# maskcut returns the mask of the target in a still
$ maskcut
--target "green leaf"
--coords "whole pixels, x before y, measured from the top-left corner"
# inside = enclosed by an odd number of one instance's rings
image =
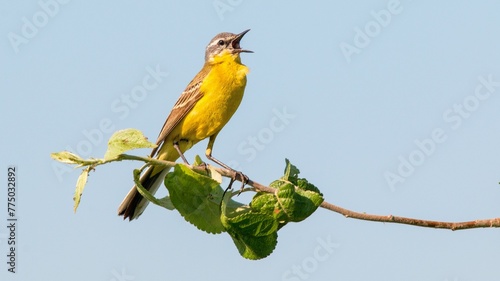
[[[291,182],[296,185],[297,184],[298,176],[300,172],[300,171],[296,166],[292,165],[290,161],[287,159],[285,159],[286,165],[284,173],[284,176],[281,178],[283,179]]]
[[[78,178],[76,185],[74,196],[73,201],[74,199],[74,211],[76,214],[76,212],[81,200],[81,196],[86,185],[89,173],[92,168],[88,167],[89,168],[84,169]]]
[[[170,199],[169,196],[163,197],[165,198],[158,199],[146,189],[141,185],[140,178],[141,170],[137,169],[136,168],[133,172],[134,178],[134,182],[139,193],[145,198],[149,201],[156,205],[163,207],[169,210],[174,210],[175,208]]]
[[[228,226],[227,231],[231,237],[241,256],[248,259],[255,260],[262,259],[270,255],[274,250],[277,244],[277,231],[270,234],[265,236],[261,236],[257,237],[248,235],[241,235],[239,232],[240,228]]]
[[[316,210],[324,200],[319,190],[305,179],[299,178],[299,169],[293,165],[286,158],[286,166],[284,174],[282,178],[271,183],[270,187],[275,188],[276,192],[272,194],[260,192],[255,195],[250,204],[253,210],[265,213],[274,217],[279,222],[279,229],[289,222],[298,222],[304,220]]]
[[[126,129],[115,132],[111,137],[108,142],[108,148],[103,159],[108,160],[114,159],[118,156],[123,153],[130,150],[142,148],[154,148],[157,146],[153,143],[149,142],[142,132],[136,129]]]
[[[220,204],[222,197],[223,191],[217,182],[206,176],[196,173],[184,165],[180,164],[174,167],[174,171],[168,174],[165,179],[165,184],[169,192],[171,201],[175,207],[184,218],[201,230],[211,233],[220,233],[224,231],[220,218]]]
[[[297,181],[297,185],[300,189],[308,191],[311,191],[319,194],[322,195],[322,194],[318,188],[312,184],[307,181],[306,179],[300,178]]]
[[[308,190],[321,194],[320,190],[315,186],[307,181],[306,179],[298,177],[300,172],[300,170],[295,166],[287,159],[285,159],[286,165],[284,175],[281,179],[284,181],[288,181],[292,183],[298,187],[305,190]],[[272,182],[271,185],[272,187]]]
[[[214,166],[210,165],[208,165],[209,174],[211,178],[215,181],[220,184],[222,183],[222,175],[216,170]]]
[[[223,222],[227,222],[226,226],[234,227],[237,226],[239,234],[256,237],[266,236],[276,232],[278,225],[273,217],[263,213],[254,212],[250,211],[232,218],[227,217],[227,219]]]
[[[170,196],[165,196],[165,197],[158,199],[158,203],[157,205],[161,206],[169,210],[174,210],[175,208],[175,207],[171,201]]]
[[[283,183],[278,189],[277,195],[278,199],[278,203],[283,215],[281,218],[284,218],[285,214],[287,217],[287,221],[296,222],[302,221],[312,214],[319,206],[323,201],[323,197],[318,193],[312,191],[308,191],[297,188],[293,184],[283,182]]]
[[[255,211],[257,212],[261,212],[270,214],[275,213],[277,212],[276,207],[277,202],[277,198],[274,194],[263,192],[258,192],[253,198],[250,204],[251,208]]]
[[[265,213],[257,212],[247,206],[231,210],[228,206],[230,196],[225,196],[222,206],[221,220],[227,232],[233,240],[241,256],[245,258],[255,260],[264,258],[271,254],[277,245],[277,236],[278,224],[274,217]]]
[[[99,159],[84,159],[77,155],[68,151],[61,151],[63,152],[51,153],[51,158],[52,158],[57,161],[67,164],[72,164],[79,165],[76,167],[83,166],[88,166],[98,164],[103,161]]]
[[[222,175],[218,172],[214,166],[206,164],[206,163],[202,161],[201,157],[197,154],[194,161],[192,165],[194,167],[203,167],[206,169],[203,171],[195,171],[198,173],[202,175],[209,176],[214,180],[220,184],[221,182],[222,184]]]
[[[199,155],[195,155],[195,159],[193,163],[193,166],[196,166],[204,164],[204,163],[200,156]]]

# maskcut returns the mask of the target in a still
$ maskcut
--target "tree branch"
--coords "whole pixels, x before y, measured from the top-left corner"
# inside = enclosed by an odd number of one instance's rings
[[[332,204],[325,201],[320,206],[324,208],[338,213],[343,215],[347,218],[353,218],[363,220],[382,222],[404,224],[422,227],[445,229],[456,230],[479,228],[500,227],[500,218],[496,218],[479,220],[460,222],[446,222],[425,220],[389,215],[388,216],[376,215],[355,212]]]
[[[496,228],[500,227],[500,218],[485,219],[479,220],[460,222],[446,222],[426,220],[388,215],[385,216],[362,213],[349,210],[324,201],[321,205],[322,208],[338,213],[347,218],[352,218],[362,220],[391,223],[405,224],[415,226],[441,229],[460,230],[478,228]],[[119,160],[137,160],[157,165],[162,165],[168,167],[172,167],[179,163],[168,161],[164,161],[147,157],[141,157],[132,155],[122,154]],[[222,176],[235,179],[241,182],[242,181],[241,174],[235,171],[218,167],[214,167],[214,170],[221,174]],[[258,191],[270,193],[274,193],[275,189],[249,179],[246,184],[254,188]],[[188,166],[196,171],[206,171],[205,166]]]
[[[322,208],[338,213],[347,218],[351,218],[363,220],[380,222],[404,224],[422,227],[456,230],[470,229],[475,228],[481,228],[500,227],[500,218],[487,219],[462,222],[446,222],[426,220],[388,215],[387,216],[362,213],[349,210],[324,201],[321,205]],[[271,193],[275,191],[274,189],[251,180],[249,180],[247,184],[259,191]],[[216,168],[216,171],[220,173],[223,176],[232,178],[236,177],[238,180],[238,173],[221,168]]]

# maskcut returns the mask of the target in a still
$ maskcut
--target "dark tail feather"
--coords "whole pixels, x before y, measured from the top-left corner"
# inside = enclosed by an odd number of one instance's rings
[[[146,207],[149,201],[142,196],[137,190],[135,184],[120,205],[118,209],[118,215],[130,220],[130,221],[139,217],[142,213]],[[150,165],[142,175],[140,179],[141,185],[148,191],[153,194],[157,191],[169,169],[158,170],[158,166],[154,174],[155,167]]]

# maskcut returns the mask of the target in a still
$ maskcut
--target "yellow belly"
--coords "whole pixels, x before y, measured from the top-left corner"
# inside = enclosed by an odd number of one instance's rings
[[[227,59],[220,57],[221,62],[216,62],[203,82],[200,89],[205,94],[197,103],[178,126],[180,131],[178,137],[181,139],[187,139],[195,143],[218,133],[230,119],[237,109],[243,97],[246,81],[246,74],[249,69],[238,61],[228,57]]]

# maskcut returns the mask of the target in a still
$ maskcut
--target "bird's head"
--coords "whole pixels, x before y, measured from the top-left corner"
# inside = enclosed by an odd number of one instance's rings
[[[236,56],[234,57],[239,57],[239,54],[243,52],[252,53],[252,51],[243,49],[240,46],[240,42],[243,37],[250,29],[249,29],[237,34],[235,34],[226,32],[217,34],[210,42],[206,48],[205,61],[211,60],[217,56],[225,55],[228,54]]]

